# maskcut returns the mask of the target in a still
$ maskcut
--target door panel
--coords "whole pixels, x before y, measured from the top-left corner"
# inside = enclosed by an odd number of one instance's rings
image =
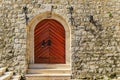
[[[45,19],[39,23],[38,24],[35,29],[34,34],[34,57],[35,63],[46,63],[50,64],[59,63],[57,64],[61,63],[65,63],[65,31],[63,27],[60,23],[55,20],[51,19]],[[43,45],[44,42],[44,47]]]

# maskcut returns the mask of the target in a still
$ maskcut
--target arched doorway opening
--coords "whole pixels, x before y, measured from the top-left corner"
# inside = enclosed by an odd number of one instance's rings
[[[65,30],[62,24],[61,24],[57,21],[53,19],[45,19],[43,20],[36,25],[34,32],[34,63],[37,64],[65,64],[66,60],[65,62]]]
[[[42,26],[45,22],[46,24],[46,21],[44,22],[44,20],[53,20],[52,22],[53,22],[58,25],[61,26],[62,29],[60,29],[66,33],[60,32],[64,34],[64,36],[63,36],[65,40],[62,42],[66,42],[64,44],[66,45],[64,47],[65,51],[65,56],[64,54],[65,58],[64,57],[65,61],[61,64],[67,65],[70,65],[71,68],[71,29],[65,19],[61,16],[55,13],[54,14],[53,12],[51,17],[49,17],[50,12],[45,12],[36,16],[28,23],[27,30],[27,36],[28,34],[27,41],[27,58],[29,65],[34,64],[36,64],[35,60],[34,62],[35,58],[34,60],[35,56],[33,55],[35,55],[34,50],[35,52],[35,45],[34,47],[35,42],[34,44],[35,39],[34,38],[35,28],[38,28],[35,26],[39,25],[39,22]],[[38,44],[40,48],[40,41]],[[52,26],[55,24],[51,23],[49,23],[53,25]],[[55,28],[57,32],[57,30],[59,29]],[[43,64],[48,64],[47,62]],[[47,26],[49,26],[48,24],[47,22]],[[41,64],[42,63],[43,65],[42,61],[41,63],[38,64]],[[56,47],[58,47],[57,44]],[[43,23],[41,23],[42,21]],[[38,40],[39,42],[39,39]],[[57,62],[56,63],[57,65]]]

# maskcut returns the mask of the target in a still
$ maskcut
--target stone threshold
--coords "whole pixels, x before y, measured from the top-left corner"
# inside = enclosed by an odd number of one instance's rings
[[[29,69],[66,69],[71,68],[71,65],[67,64],[29,64]]]
[[[62,76],[66,77],[70,77],[72,75],[70,74],[27,74],[24,76],[29,77],[27,76],[32,77],[32,76],[36,77],[34,76],[39,77],[37,76],[46,77],[52,76],[57,77],[64,77]]]

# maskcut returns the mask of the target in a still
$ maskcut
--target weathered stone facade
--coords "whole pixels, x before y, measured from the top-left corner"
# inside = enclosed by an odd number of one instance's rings
[[[9,70],[13,70],[17,73],[25,74],[27,68],[27,64],[26,51],[26,50],[27,28],[25,19],[25,15],[23,12],[23,7],[27,5],[28,11],[27,15],[29,18],[28,24],[31,19],[35,16],[42,13],[47,11],[51,11],[51,7],[53,12],[62,16],[68,23],[71,27],[72,31],[71,37],[72,62],[72,79],[79,79],[84,80],[82,79],[91,80],[104,80],[104,76],[107,76],[112,78],[115,77],[119,77],[120,75],[120,22],[120,0],[51,0],[39,0],[0,0],[0,53],[0,66],[9,66]],[[69,9],[72,5],[73,9],[73,10],[71,15]],[[72,15],[72,20],[71,18]],[[92,18],[93,15],[93,20]]]

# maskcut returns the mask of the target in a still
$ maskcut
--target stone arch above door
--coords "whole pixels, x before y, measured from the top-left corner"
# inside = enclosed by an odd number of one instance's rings
[[[28,34],[27,43],[27,49],[28,61],[30,64],[34,64],[34,30],[37,24],[43,20],[46,19],[53,19],[57,21],[62,24],[65,30],[65,35],[66,39],[65,42],[66,46],[65,46],[66,60],[66,64],[72,65],[71,64],[71,48],[70,46],[71,44],[70,38],[71,39],[70,33],[71,35],[71,30],[69,26],[65,20],[66,19],[63,19],[60,15],[53,13],[52,14],[51,18],[50,16],[50,12],[45,12],[43,13],[38,15],[33,18],[30,22],[27,27],[27,36]]]

